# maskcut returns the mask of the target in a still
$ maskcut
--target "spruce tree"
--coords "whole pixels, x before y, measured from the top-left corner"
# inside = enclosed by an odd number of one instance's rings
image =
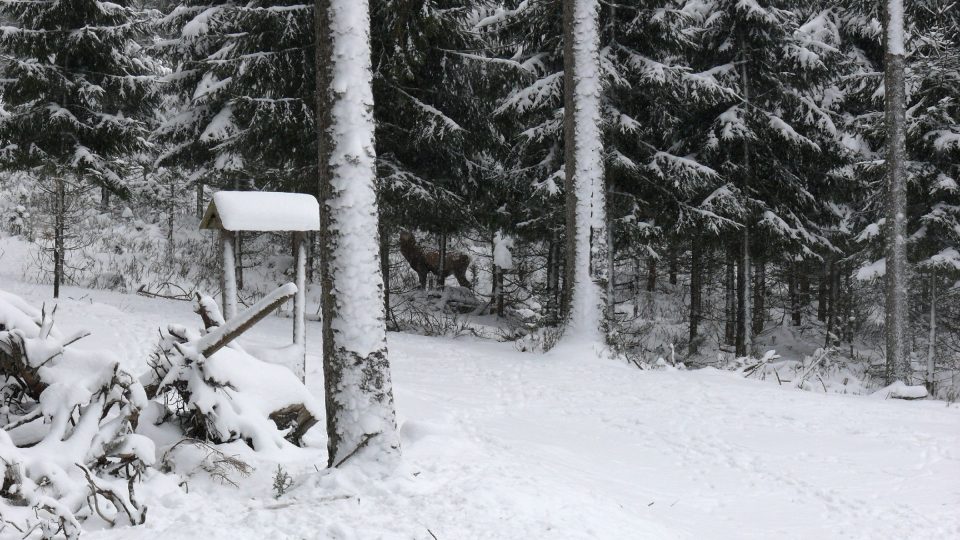
[[[135,166],[134,156],[146,149],[157,102],[156,81],[158,66],[145,50],[143,43],[155,14],[126,2],[107,3],[90,0],[69,0],[58,2],[28,2],[5,0],[0,2],[0,18],[11,22],[0,33],[5,76],[0,80],[6,110],[0,117],[0,140],[4,141],[0,159],[6,168],[30,171],[40,183],[52,180],[57,218],[54,227],[54,297],[58,296],[63,274],[67,222],[64,217],[68,186],[95,185],[124,197],[130,193],[126,180]]]

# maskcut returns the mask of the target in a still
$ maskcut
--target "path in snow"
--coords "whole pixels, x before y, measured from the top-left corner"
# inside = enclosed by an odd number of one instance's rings
[[[147,526],[93,532],[87,538],[194,538],[238,540],[272,538],[438,538],[442,540],[521,538],[688,539],[960,538],[960,408],[933,401],[908,402],[802,392],[717,371],[644,372],[604,359],[547,357],[516,352],[511,345],[471,339],[454,340],[391,334],[390,343],[405,459],[404,472],[385,482],[372,482],[353,470],[331,475],[314,472],[324,462],[320,452],[293,453],[285,460],[287,469],[303,480],[298,488],[276,502],[270,488],[275,463],[257,463],[259,469],[237,489],[194,479],[187,495],[172,480],[157,478],[146,488],[149,509]],[[152,345],[158,324],[170,322],[197,324],[188,304],[109,293],[67,289],[72,299],[61,303],[60,320],[67,330],[83,325],[97,332],[89,344],[116,343],[128,366],[135,364]],[[250,341],[282,343],[289,338],[290,319],[267,318],[254,332]],[[49,290],[7,283],[0,284],[38,303]],[[318,393],[322,387],[317,356],[311,356],[310,386]],[[309,324],[310,351],[318,351],[318,324]],[[254,460],[242,447],[234,450]]]

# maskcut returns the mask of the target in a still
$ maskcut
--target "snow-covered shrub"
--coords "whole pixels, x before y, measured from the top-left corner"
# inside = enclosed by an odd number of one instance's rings
[[[15,296],[0,291],[0,374],[4,404],[0,412],[0,467],[3,471],[3,483],[0,489],[3,522],[23,533],[39,528],[45,538],[61,534],[68,538],[76,538],[80,532],[80,521],[94,515],[111,524],[123,519],[132,524],[142,524],[147,510],[136,500],[135,487],[145,469],[155,462],[154,442],[135,432],[140,412],[148,402],[141,384],[105,352],[81,352],[70,346],[87,333],[62,336],[54,328],[53,313],[39,312]]]

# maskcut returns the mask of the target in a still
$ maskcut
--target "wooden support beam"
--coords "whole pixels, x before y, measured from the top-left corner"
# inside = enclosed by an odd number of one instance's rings
[[[288,283],[276,289],[265,296],[258,302],[246,309],[235,317],[228,319],[226,323],[221,326],[215,328],[196,342],[196,350],[205,357],[209,357],[238,337],[281,305],[295,295],[299,291],[294,283]]]

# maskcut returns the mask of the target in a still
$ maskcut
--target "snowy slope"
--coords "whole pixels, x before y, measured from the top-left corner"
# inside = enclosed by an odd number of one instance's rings
[[[145,487],[149,512],[146,526],[92,531],[87,539],[419,538],[460,539],[556,538],[651,539],[960,538],[960,408],[935,401],[906,402],[796,391],[718,371],[646,372],[597,358],[549,357],[516,352],[511,345],[471,339],[452,340],[391,333],[390,345],[405,464],[394,478],[369,479],[352,469],[325,474],[323,449],[294,451],[281,458],[298,485],[277,501],[270,488],[277,462],[261,460],[240,444],[224,448],[254,463],[256,470],[249,478],[238,478],[239,488],[217,484],[199,475],[187,480],[187,494],[174,477],[155,474]],[[88,346],[115,343],[127,366],[135,366],[150,348],[160,323],[196,323],[189,304],[114,293],[67,288],[58,315],[64,332],[83,326],[93,330]],[[289,340],[291,319],[270,318],[258,325],[249,344],[277,346]],[[0,287],[22,295],[38,306],[51,291],[0,276]],[[317,356],[312,356],[308,383],[319,397],[322,386]],[[318,352],[319,325],[309,322],[308,349]],[[315,429],[311,439],[322,448],[324,436]]]

